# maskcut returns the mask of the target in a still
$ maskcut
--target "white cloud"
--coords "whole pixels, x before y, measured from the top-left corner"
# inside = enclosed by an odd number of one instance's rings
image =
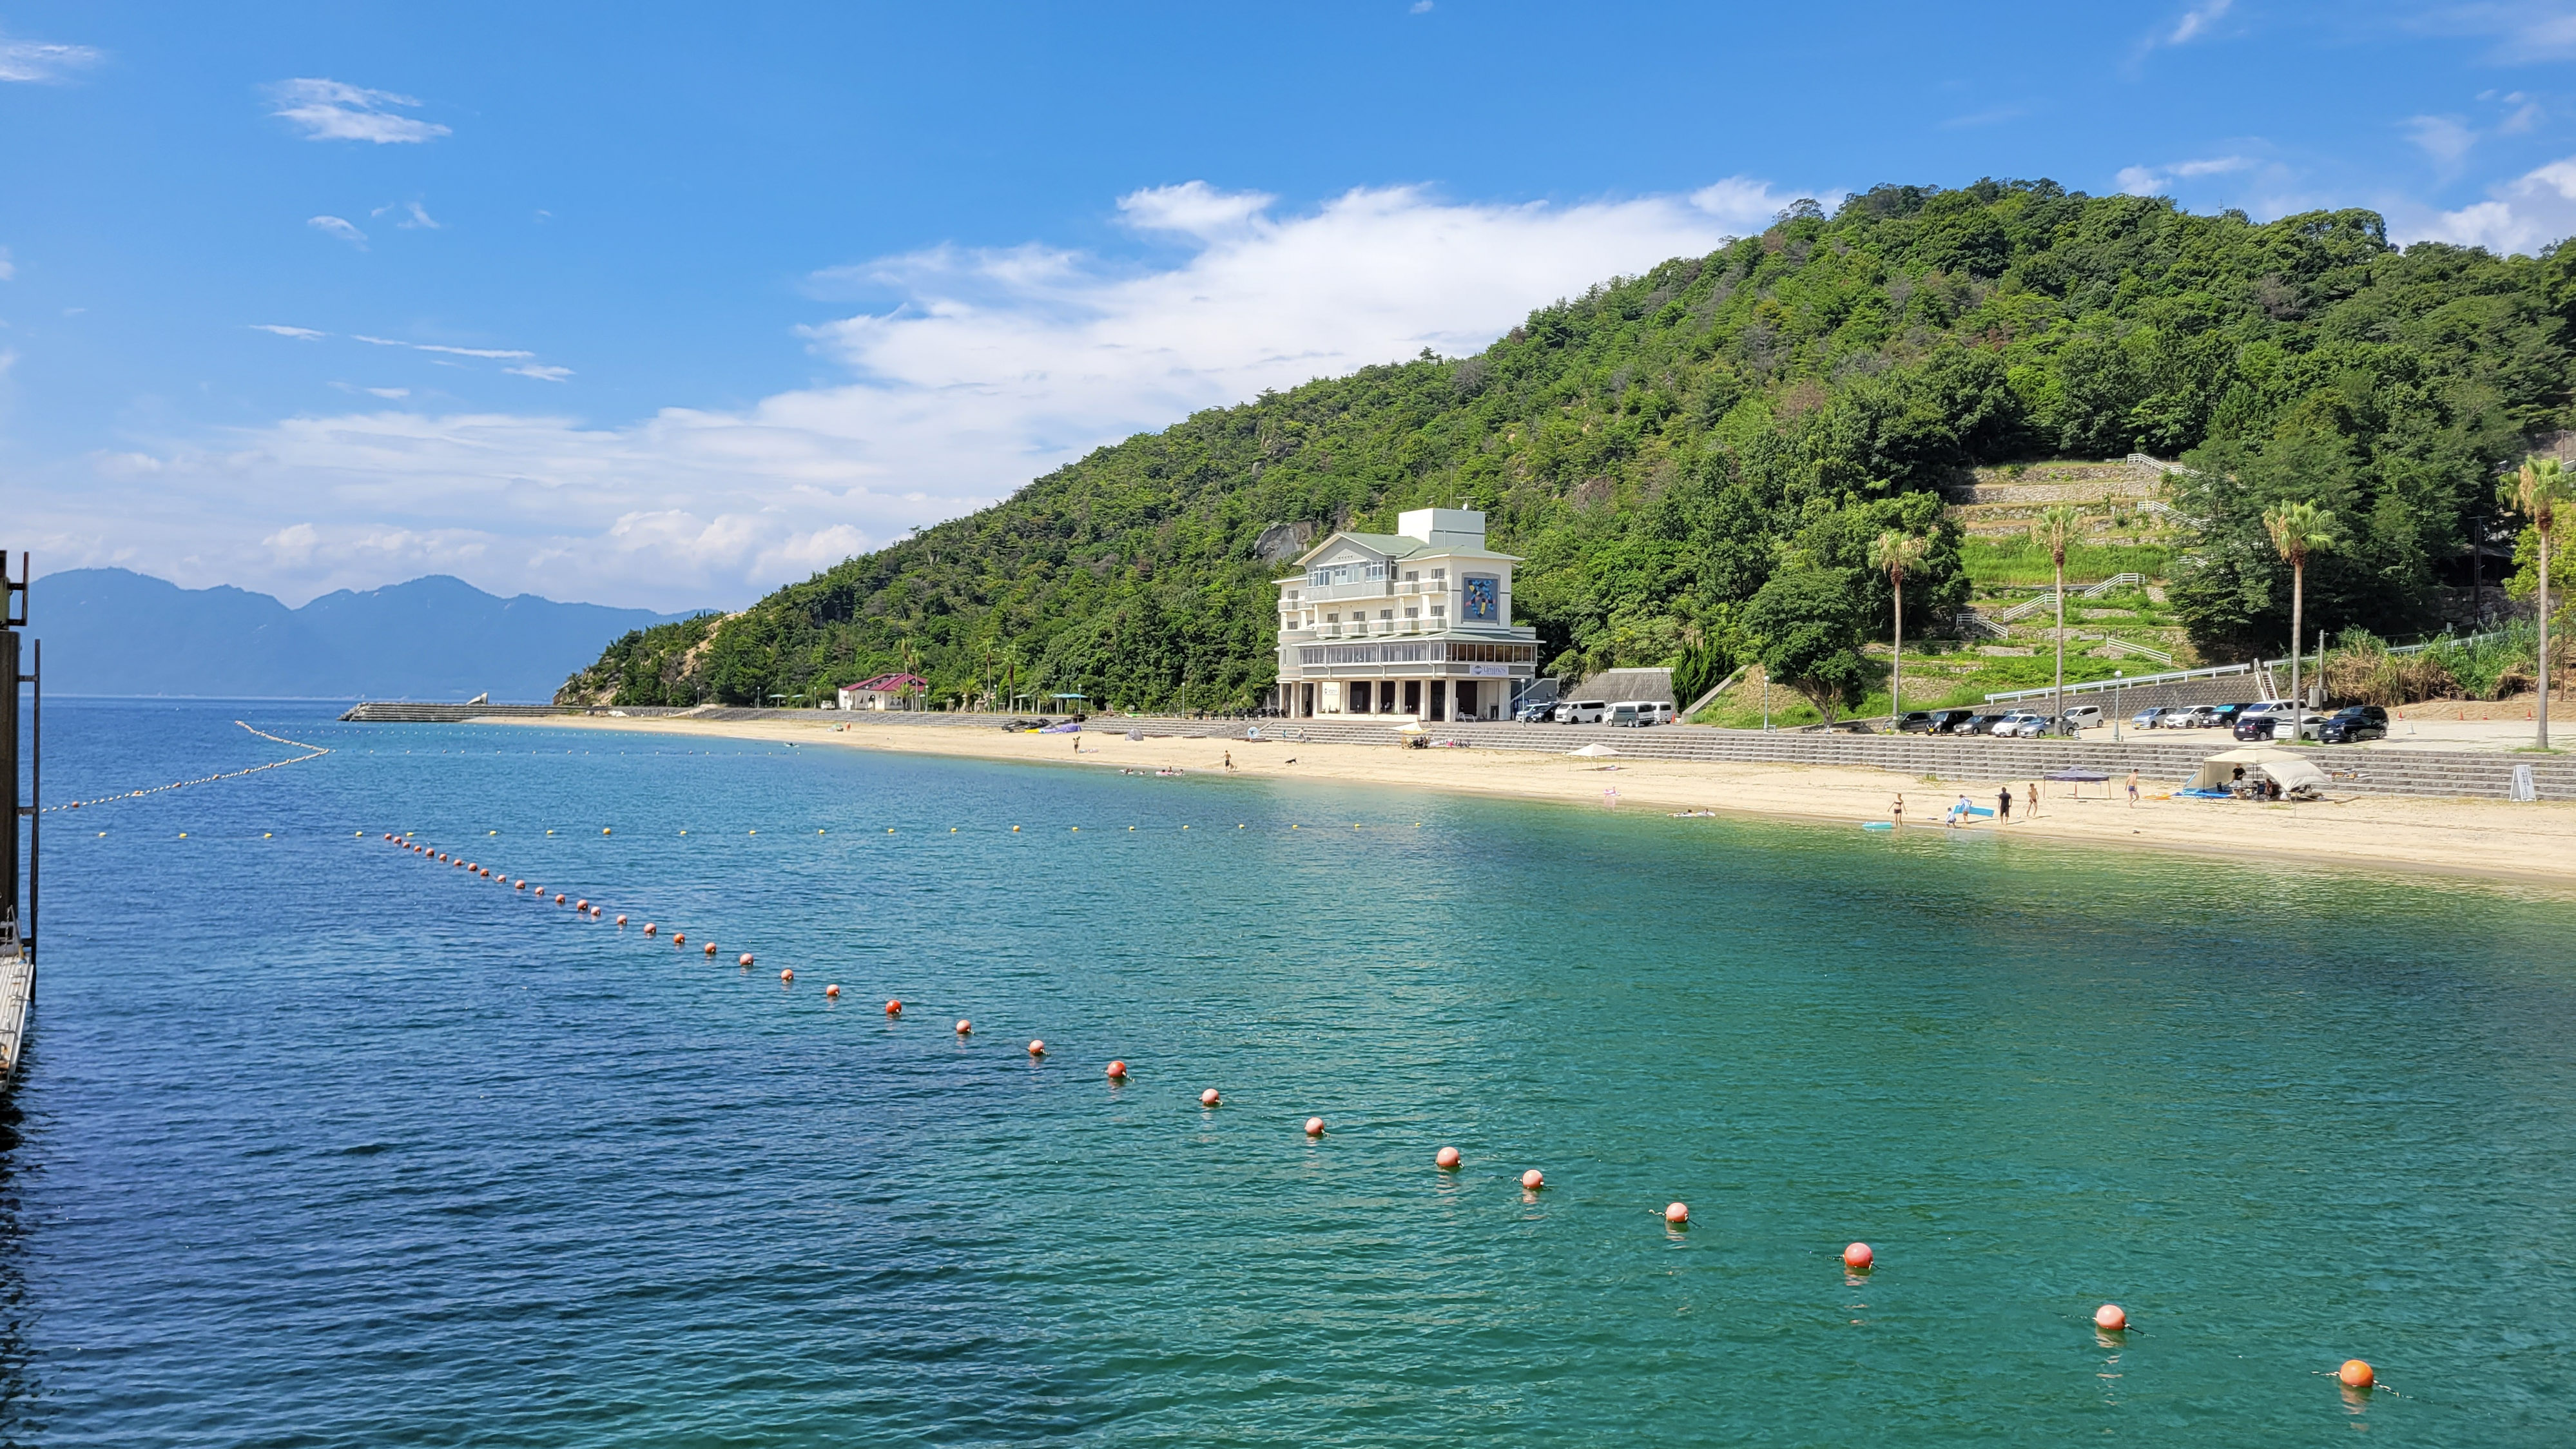
[[[65,560],[126,549],[130,563],[193,582],[229,581],[294,596],[446,569],[493,589],[654,605],[737,604],[817,568],[986,504],[1099,445],[1262,393],[1420,353],[1472,354],[1548,300],[1761,229],[1797,194],[1738,177],[1695,192],[1564,205],[1454,203],[1410,187],[1354,191],[1286,215],[1269,198],[1185,182],[1122,197],[1119,218],[1179,253],[1154,263],[1110,260],[1050,246],[939,247],[834,269],[817,284],[879,288],[892,304],[807,328],[811,348],[847,370],[847,380],[781,393],[739,410],[668,407],[638,422],[604,425],[556,413],[435,413],[400,409],[298,418],[155,449],[168,469],[155,483],[112,486],[103,471],[72,481],[28,531]],[[546,373],[524,350],[452,348],[361,335],[359,341],[530,364],[522,376]]]
[[[2534,253],[2547,244],[2576,234],[2576,156],[2545,165],[2494,189],[2490,199],[2458,210],[2435,213],[2392,207],[2390,221],[2392,234],[2402,241],[2437,240],[2484,247],[2501,254]]]
[[[1410,7],[1408,13],[1416,15],[1428,13],[1434,9],[1434,0],[1415,0],[1414,4]]]
[[[573,370],[565,367],[529,363],[502,369],[507,373],[550,382],[560,382],[573,375]]]
[[[2227,14],[2232,7],[2233,0],[2203,0],[2186,11],[2165,39],[2165,43],[2173,45],[2186,44],[2207,34],[2213,26]]]
[[[441,224],[430,216],[420,202],[392,203],[372,209],[370,217],[381,218],[391,214],[398,216],[396,226],[401,229],[443,229]]]
[[[250,324],[252,330],[257,330],[292,339],[306,341],[320,340],[328,336],[326,332],[295,326],[276,324]]]
[[[2455,165],[2465,157],[2478,139],[2478,134],[2459,117],[2448,115],[2417,115],[2406,122],[2412,142],[2429,156],[2446,165]]]
[[[389,107],[418,108],[422,103],[418,99],[390,92],[357,87],[322,78],[297,78],[272,84],[265,89],[277,108],[270,113],[301,129],[306,139],[366,141],[381,144],[426,142],[451,133],[450,127],[395,113]]]
[[[2259,163],[2240,154],[2219,157],[2196,159],[2154,167],[2136,166],[2124,167],[2116,174],[2118,189],[2127,194],[2145,195],[2162,194],[2176,180],[2237,173],[2252,169]]]
[[[340,217],[328,215],[319,215],[308,218],[307,225],[326,234],[345,241],[364,249],[366,242],[365,234],[354,224]]]
[[[104,58],[102,52],[87,46],[16,39],[0,36],[0,82],[41,83],[67,79],[70,73],[96,65]]]

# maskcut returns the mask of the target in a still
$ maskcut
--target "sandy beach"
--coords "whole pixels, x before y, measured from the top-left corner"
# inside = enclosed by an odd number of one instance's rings
[[[1726,815],[1847,822],[1886,821],[1901,793],[1907,829],[1942,830],[1941,816],[1961,795],[1990,808],[2003,780],[1922,779],[1886,771],[1773,764],[1593,760],[1499,750],[1414,750],[1326,743],[1157,738],[1130,741],[1113,725],[1071,736],[877,722],[818,714],[813,722],[566,718],[509,723],[642,734],[792,741],[796,744],[1025,762],[1062,768],[1187,770],[1261,777],[1492,795],[1624,811],[1709,811]],[[2022,802],[2031,782],[2016,779],[2014,819],[2006,826],[1984,818],[1964,827],[2082,844],[2576,885],[2576,804],[2362,797],[2273,805],[2161,798],[2162,786],[2146,781],[2133,807],[2121,783],[2077,787],[2045,782],[2035,819]]]

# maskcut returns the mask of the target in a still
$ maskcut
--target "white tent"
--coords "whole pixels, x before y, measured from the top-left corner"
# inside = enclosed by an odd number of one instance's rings
[[[1616,755],[1616,750],[1608,745],[1596,742],[1571,751],[1572,756],[1594,758]]]
[[[2251,746],[2219,752],[2205,757],[2190,787],[2201,789],[2224,789],[2232,780],[2236,766],[2243,766],[2249,775],[2267,775],[2287,792],[2304,788],[2321,791],[2329,785],[2328,775],[2311,759],[2298,752],[2279,747]]]

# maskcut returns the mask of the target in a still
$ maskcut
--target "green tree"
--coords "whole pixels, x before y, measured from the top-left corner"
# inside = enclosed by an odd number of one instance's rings
[[[2059,722],[2064,719],[2065,625],[2065,562],[2069,548],[2081,531],[2083,511],[2075,505],[2060,503],[2043,509],[2033,523],[2032,536],[2051,556],[2054,574],[2053,598],[2055,614],[2055,676],[2053,713]]]
[[[2292,680],[2293,719],[2306,707],[2301,687],[2302,635],[2305,574],[2310,556],[2337,546],[2331,531],[2336,527],[2336,515],[2307,500],[2278,505],[2263,512],[2263,524],[2275,550],[2293,569],[2290,657]]]
[[[1872,567],[1888,576],[1893,609],[1892,662],[1890,692],[1891,722],[1901,721],[1904,711],[1901,695],[1902,663],[1903,586],[1907,572],[1921,563],[1930,546],[1928,539],[1888,529],[1872,541],[1869,560]]]
[[[2498,489],[2501,505],[2521,515],[2537,537],[2538,589],[2536,613],[2538,618],[2537,678],[2539,705],[2535,710],[2537,747],[2549,749],[2548,717],[2551,697],[2549,628],[2550,620],[2549,566],[2557,513],[2571,503],[2568,479],[2559,459],[2527,456],[2512,477]]]
[[[1869,673],[1861,649],[1863,616],[1855,604],[1855,574],[1847,569],[1801,568],[1781,572],[1763,585],[1746,607],[1743,626],[1757,642],[1757,658],[1767,674],[1807,699],[1831,722],[1839,706],[1858,703]]]

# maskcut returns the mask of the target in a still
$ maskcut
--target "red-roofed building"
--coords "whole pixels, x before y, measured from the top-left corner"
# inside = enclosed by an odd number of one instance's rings
[[[908,710],[925,708],[927,703],[927,680],[911,673],[892,673],[857,683],[841,686],[838,691],[839,708],[843,710]]]

